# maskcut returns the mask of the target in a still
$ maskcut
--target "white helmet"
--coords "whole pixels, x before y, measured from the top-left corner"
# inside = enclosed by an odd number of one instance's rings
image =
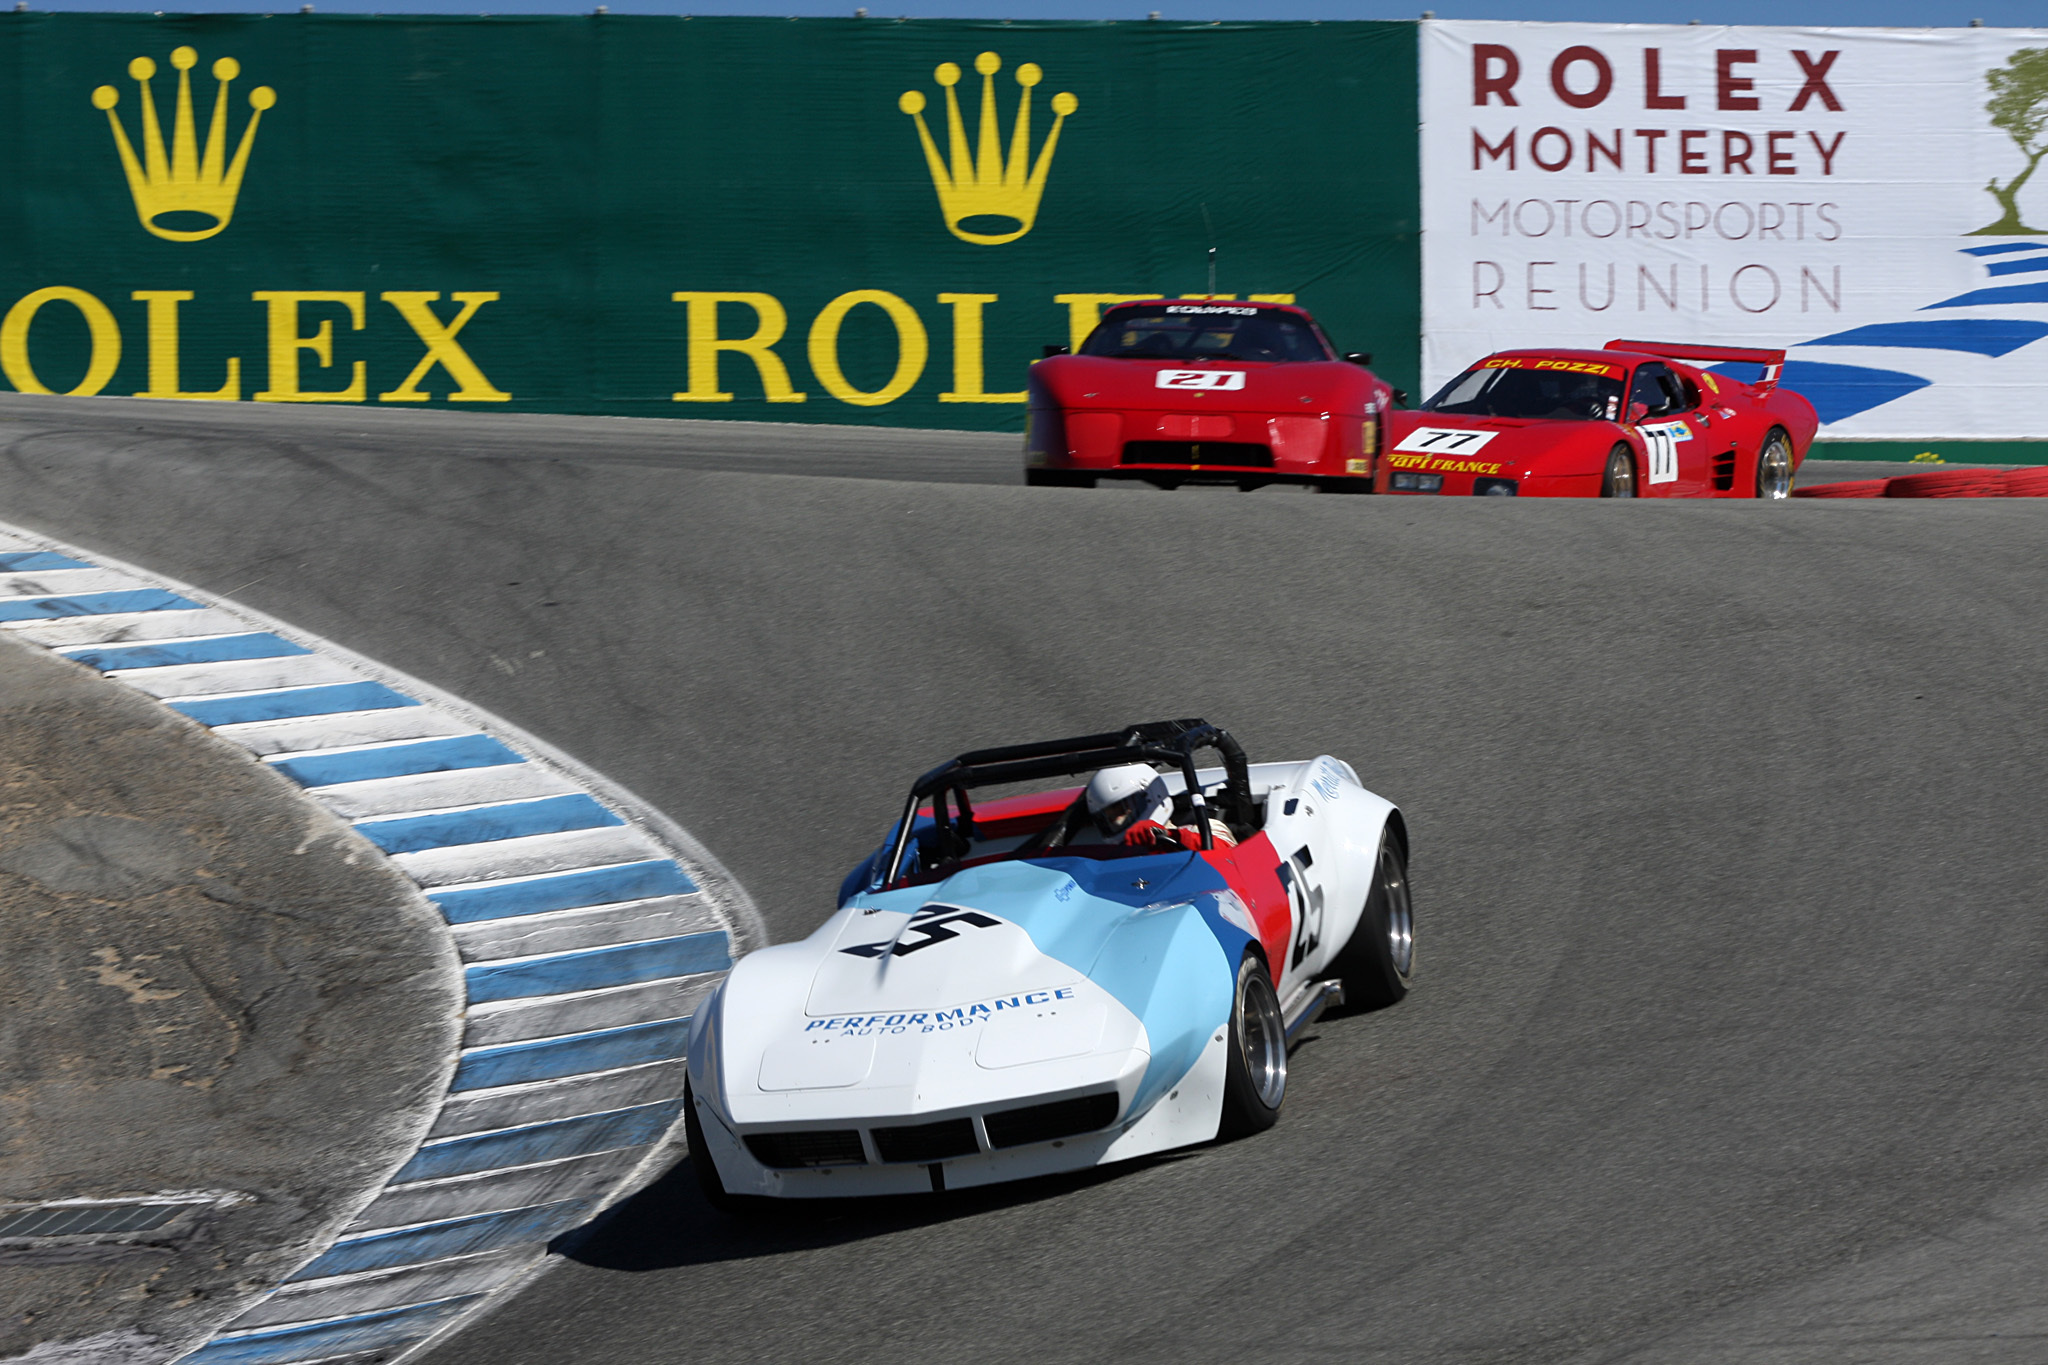
[[[1107,839],[1115,838],[1136,821],[1151,816],[1166,803],[1163,783],[1153,769],[1143,764],[1128,764],[1097,770],[1086,787],[1086,804],[1100,834]]]

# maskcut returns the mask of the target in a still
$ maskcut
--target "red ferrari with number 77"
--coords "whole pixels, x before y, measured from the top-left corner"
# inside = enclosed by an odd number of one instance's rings
[[[1614,340],[1601,350],[1511,350],[1490,355],[1457,377],[1415,411],[1388,414],[1388,449],[1374,474],[1377,492],[1421,495],[1786,498],[1819,425],[1815,410],[1805,397],[1778,386],[1785,352],[1777,350]],[[1762,366],[1761,378],[1749,381],[1687,362]]]

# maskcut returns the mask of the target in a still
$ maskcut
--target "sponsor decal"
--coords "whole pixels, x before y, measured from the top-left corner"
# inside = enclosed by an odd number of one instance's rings
[[[894,942],[862,944],[841,949],[841,953],[871,958],[887,956],[902,957],[960,937],[959,928],[985,929],[998,926],[1003,921],[980,912],[941,905],[930,905],[921,909],[912,917],[901,938]]]
[[[1156,387],[1163,389],[1224,390],[1242,390],[1245,386],[1246,372],[1223,370],[1163,370],[1158,372],[1155,381]]]
[[[1392,454],[1388,461],[1395,469],[1409,469],[1441,473],[1469,473],[1477,475],[1498,475],[1504,467],[1502,463],[1408,454]]]
[[[1075,94],[1064,92],[1052,96],[1053,123],[1033,162],[1029,139],[1032,90],[1044,79],[1041,67],[1027,62],[1015,69],[1015,82],[1021,87],[1007,161],[999,137],[999,108],[993,79],[1003,62],[996,52],[982,52],[973,65],[982,78],[978,155],[971,155],[956,89],[964,74],[956,63],[944,62],[935,69],[934,78],[945,93],[948,138],[952,162],[948,168],[923,117],[927,97],[918,90],[905,91],[897,106],[913,119],[948,231],[961,240],[978,245],[1001,245],[1031,232],[1064,121],[1079,107]]]
[[[1327,801],[1335,801],[1341,793],[1341,775],[1333,764],[1326,761],[1319,764],[1309,783],[1312,788]]]
[[[806,1021],[804,1032],[832,1032],[856,1035],[881,1034],[935,1033],[977,1025],[1007,1010],[1022,1010],[1076,998],[1078,986],[1069,985],[992,997],[958,1006],[920,1011],[900,1011],[885,1013],[832,1015]]]
[[[1491,369],[1504,368],[1523,368],[1537,370],[1592,374],[1618,379],[1623,375],[1622,366],[1579,359],[1555,358],[1493,357],[1483,362],[1479,368]]]
[[[1395,452],[1412,452],[1457,455],[1467,455],[1477,452],[1500,433],[1480,430],[1419,427],[1394,446]]]
[[[1254,308],[1211,305],[1169,305],[1165,310],[1168,314],[1183,315],[1203,315],[1256,316],[1260,310]]]
[[[2048,389],[2037,380],[2048,341],[2048,297],[2037,276],[2048,259],[2048,34],[2037,28],[1933,31],[1909,46],[1885,29],[1456,22],[1422,26],[1423,386],[1435,387],[1483,355],[1536,335],[1562,349],[1594,348],[1615,335],[1682,337],[1704,343],[1787,348],[1782,385],[1813,402],[1828,438],[2035,437],[2048,421]],[[1753,367],[1728,365],[1722,383],[1750,380]]]

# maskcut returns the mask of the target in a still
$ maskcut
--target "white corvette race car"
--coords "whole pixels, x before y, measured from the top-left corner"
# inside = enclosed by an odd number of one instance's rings
[[[808,938],[746,956],[695,1017],[689,1049],[688,1141],[706,1194],[725,1208],[744,1196],[827,1197],[943,1190],[1092,1166],[1270,1127],[1284,1100],[1288,1042],[1329,1004],[1381,1007],[1405,996],[1413,962],[1412,917],[1405,873],[1408,838],[1402,815],[1336,758],[1251,765],[1227,733],[1196,719],[1138,725],[1119,732],[964,754],[920,778],[888,839],[846,881],[839,910]],[[1156,837],[1136,846],[1105,836],[1075,786],[973,802],[969,792],[1101,772],[1132,764],[1151,764]],[[1205,747],[1221,753],[1221,768],[1198,769],[1194,754]]]

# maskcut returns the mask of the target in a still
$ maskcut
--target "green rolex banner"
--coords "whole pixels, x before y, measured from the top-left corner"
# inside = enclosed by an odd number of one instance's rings
[[[1378,352],[1381,373],[1414,389],[1419,318],[1416,30],[1412,24],[979,23],[664,17],[412,18],[0,14],[0,78],[11,135],[0,144],[0,378],[15,391],[1017,429],[1029,361],[1084,334],[1106,302],[1165,293],[1294,299],[1314,309],[1341,347]]]

